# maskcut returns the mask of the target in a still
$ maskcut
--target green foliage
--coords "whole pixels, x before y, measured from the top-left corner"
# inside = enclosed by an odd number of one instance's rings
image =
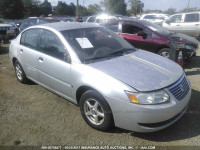
[[[163,12],[166,14],[171,15],[176,13],[176,9],[174,8],[169,8],[165,11]]]
[[[6,19],[19,19],[23,18],[24,14],[24,8],[23,4],[21,0],[1,0],[0,3],[0,8],[2,17]]]
[[[143,11],[144,3],[141,2],[141,0],[129,0],[129,1],[131,4],[131,8],[130,13],[133,13],[131,14],[136,16],[137,14],[141,14]]]
[[[74,16],[76,11],[76,5],[75,7],[74,3],[70,3],[70,5],[66,4],[65,2],[59,1],[57,5],[58,6],[55,6],[54,10],[56,15],[63,15]]]
[[[52,6],[50,2],[47,1],[49,0],[44,0],[44,2],[39,5],[40,9],[40,14],[43,15],[48,16],[48,14],[52,14],[53,13],[52,10]]]
[[[102,12],[101,6],[97,4],[92,5],[91,3],[88,7],[87,12],[88,10],[89,15],[91,15],[98,14]]]
[[[125,2],[125,0],[110,0],[106,3],[108,3],[107,8],[108,12],[112,14],[126,15],[126,10],[127,6]]]
[[[186,8],[180,11],[181,12],[191,12],[200,11],[200,9],[199,9],[195,7],[193,8]]]
[[[154,9],[156,10],[148,10],[144,11],[145,14],[150,13],[162,13],[162,10]]]

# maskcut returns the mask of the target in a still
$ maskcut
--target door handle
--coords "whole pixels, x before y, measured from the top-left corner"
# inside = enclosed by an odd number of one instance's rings
[[[20,49],[20,52],[23,53],[23,49]]]
[[[43,58],[41,57],[38,58],[39,62],[43,62]]]
[[[177,25],[175,26],[179,26],[181,25]]]
[[[195,26],[199,26],[199,24],[195,24]]]

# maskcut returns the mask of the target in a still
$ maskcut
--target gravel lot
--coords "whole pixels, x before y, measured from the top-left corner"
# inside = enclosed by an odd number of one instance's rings
[[[97,131],[91,128],[85,123],[80,114],[79,107],[58,96],[38,85],[33,83],[28,84],[22,84],[18,82],[15,76],[14,69],[9,61],[8,50],[8,45],[3,45],[0,49],[0,150],[11,148],[6,146],[14,146],[13,149],[20,148],[18,149],[24,148],[20,146],[49,146],[51,145],[58,146],[132,146],[136,149],[141,149],[146,148],[140,146],[156,146],[156,149],[164,149],[158,146],[183,146],[182,149],[200,149],[200,50],[197,51],[197,56],[195,56],[185,70],[188,77],[191,82],[192,90],[192,98],[187,113],[176,123],[170,127],[161,131],[145,134],[128,131],[116,128],[108,132],[103,132]],[[180,147],[164,147],[167,149],[180,149]],[[36,149],[40,149],[40,147],[35,147]],[[113,149],[118,148],[120,147],[113,147]],[[149,147],[145,147],[149,149],[152,149]]]

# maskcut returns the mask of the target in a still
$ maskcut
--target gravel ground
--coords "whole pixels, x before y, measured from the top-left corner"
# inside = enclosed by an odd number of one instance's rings
[[[102,147],[102,149],[110,148],[117,149],[124,147],[116,147],[117,146],[133,146],[132,149],[154,149],[154,147],[144,147],[147,146],[154,146],[158,149],[200,149],[200,50],[197,51],[197,55],[191,60],[190,65],[186,66],[185,72],[191,82],[192,90],[192,98],[187,112],[178,122],[164,130],[152,133],[140,133],[132,132],[116,128],[108,132],[103,132],[97,131],[91,128],[85,123],[80,114],[79,107],[58,96],[38,85],[33,83],[27,84],[22,84],[18,82],[15,76],[14,69],[9,61],[8,50],[8,45],[3,45],[0,49],[0,149],[29,149],[33,148],[37,149],[41,149],[41,147],[22,147],[25,146],[100,146],[115,146],[115,147]],[[50,147],[54,149],[61,147]],[[161,146],[168,146],[166,147],[159,147]],[[173,147],[167,147],[169,146],[175,146]]]

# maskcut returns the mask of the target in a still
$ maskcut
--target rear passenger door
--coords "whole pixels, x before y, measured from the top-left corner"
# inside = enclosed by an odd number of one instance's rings
[[[189,14],[185,14],[184,20],[184,24],[183,22],[182,25],[181,33],[185,34],[190,36],[197,37],[200,35],[200,17],[199,13],[191,13]]]
[[[72,91],[70,76],[71,64],[70,62],[66,62],[65,58],[68,53],[65,47],[57,35],[51,31],[43,29],[41,33],[40,41],[39,46],[39,52],[36,57],[37,57],[37,68],[38,72],[39,82],[43,85],[57,93],[67,98],[71,98],[71,89]]]
[[[38,78],[36,68],[37,65],[36,60],[36,55],[38,48],[38,44],[40,32],[40,29],[29,29],[27,30],[21,34],[21,38],[19,47],[18,48],[18,57],[27,77],[28,77],[36,81],[38,81]]]

